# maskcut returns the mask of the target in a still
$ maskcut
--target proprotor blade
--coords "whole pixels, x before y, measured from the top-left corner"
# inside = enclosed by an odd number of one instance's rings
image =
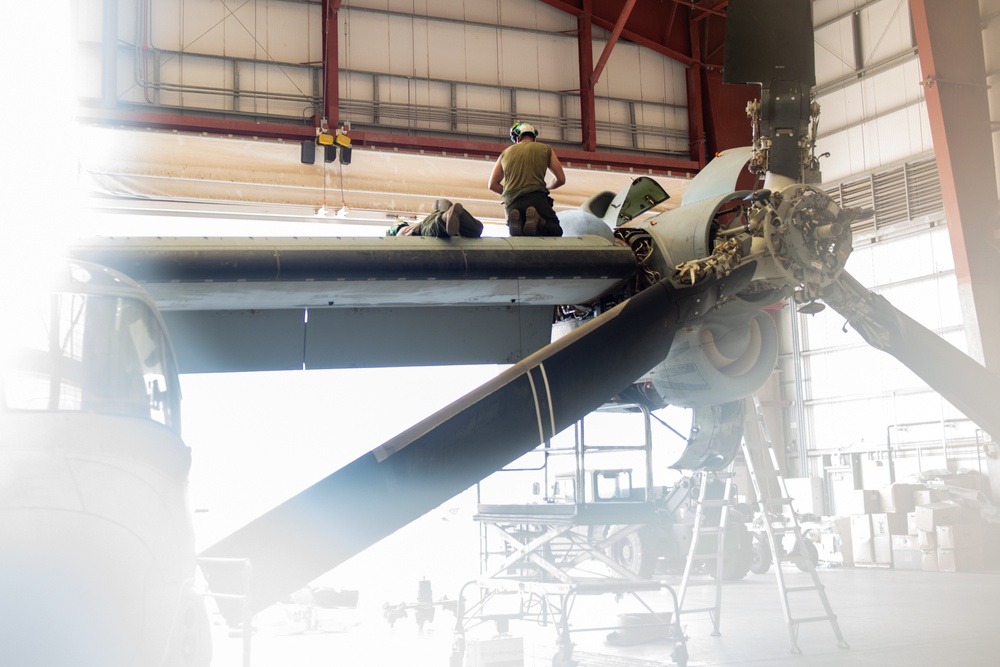
[[[871,292],[846,272],[823,291],[823,298],[831,307],[844,316],[869,344],[894,356],[991,436],[1000,438],[1000,381],[984,367],[940,337],[899,310],[883,297]]]
[[[760,147],[767,155],[766,171],[795,180],[802,178],[800,138],[807,133],[811,112],[810,88],[815,84],[815,75],[812,16],[812,0],[730,0],[727,10],[724,73],[724,83],[753,83],[761,85],[759,137],[755,136],[755,147],[759,139],[766,139]]]
[[[753,263],[743,266],[723,281],[709,277],[693,286],[679,289],[664,281],[648,289],[505,371],[498,377],[324,479],[204,551],[204,558],[249,558],[252,568],[250,610],[256,613],[511,462],[604,403],[666,357],[675,333],[684,321],[703,315],[719,295],[742,289],[753,274]],[[208,563],[203,568],[211,588],[216,593],[241,593],[241,584],[224,569]],[[239,604],[222,604],[227,620],[233,625],[239,618]]]
[[[727,7],[724,65],[724,82],[738,84],[755,83],[769,89],[773,81],[797,81],[808,88],[815,84],[815,74],[812,15],[812,0],[730,0]]]

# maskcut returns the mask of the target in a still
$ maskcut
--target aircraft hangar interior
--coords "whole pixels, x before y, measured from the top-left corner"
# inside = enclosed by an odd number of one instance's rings
[[[47,8],[16,2],[2,28],[4,254],[0,375],[0,663],[49,667],[503,666],[804,665],[996,665],[1000,647],[1000,219],[998,162],[1000,2],[990,0],[58,0]]]

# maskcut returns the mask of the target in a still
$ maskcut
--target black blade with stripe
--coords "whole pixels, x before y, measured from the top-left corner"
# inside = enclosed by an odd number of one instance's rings
[[[720,295],[734,293],[749,281],[754,268],[751,263],[723,281],[709,279],[693,287],[675,288],[664,280],[501,373],[498,377],[310,487],[203,552],[203,558],[249,558],[253,569],[250,609],[255,612],[265,608],[511,462],[604,403],[666,357],[674,335],[684,322],[705,313]],[[234,569],[206,562],[202,567],[213,593],[241,593],[242,586]],[[239,604],[222,601],[223,612],[232,625],[239,619]]]

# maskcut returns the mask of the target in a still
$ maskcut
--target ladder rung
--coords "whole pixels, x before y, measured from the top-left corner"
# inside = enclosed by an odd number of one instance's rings
[[[688,587],[701,586],[715,586],[717,585],[715,580],[693,580],[695,581],[689,580],[687,584]]]
[[[707,535],[718,534],[722,532],[724,528],[717,526],[710,526],[708,527],[702,527],[699,531],[699,535]]]
[[[811,585],[809,586],[805,586],[787,587],[784,589],[786,593],[803,592],[807,591],[820,590],[823,588],[821,584],[820,586]]]
[[[790,505],[793,499],[789,498],[771,498],[758,501],[763,504],[772,505]]]
[[[703,607],[705,608],[685,609],[680,609],[683,614],[699,613],[704,612],[715,612],[717,611],[716,607]]]
[[[808,617],[800,619],[791,619],[791,623],[799,624],[804,623],[827,621],[832,622],[836,620],[836,615],[826,615],[824,616]]]
[[[698,502],[704,507],[711,507],[709,508],[722,507],[727,506],[730,502],[727,500],[706,500]]]

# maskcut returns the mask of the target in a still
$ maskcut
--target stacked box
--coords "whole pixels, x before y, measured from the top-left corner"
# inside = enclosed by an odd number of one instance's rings
[[[871,514],[857,514],[850,517],[851,552],[853,564],[871,565],[875,563]]]
[[[966,524],[943,525],[936,528],[937,549],[971,549],[976,548],[981,549],[983,545],[983,532],[981,524],[965,523]]]
[[[902,483],[895,483],[881,487],[879,491],[881,511],[888,513],[905,513],[914,511],[915,507],[914,491],[920,489],[917,485]]]
[[[918,489],[913,492],[915,506],[921,506],[948,500],[951,496],[947,491],[940,489]]]
[[[938,569],[941,571],[953,572],[966,571],[974,571],[983,569],[983,552],[981,547],[979,548],[955,549],[937,549],[937,556]]]
[[[961,523],[950,525],[944,525],[936,527],[937,554],[939,570],[952,572],[981,570],[984,566],[983,551],[983,530],[981,524],[975,523]]]
[[[918,535],[918,530],[916,518],[916,511],[906,513],[907,521],[907,535]]]
[[[850,517],[839,517],[834,519],[834,527],[836,528],[839,539],[843,565],[846,567],[854,567],[853,550],[853,540],[851,526],[852,521]]]
[[[936,527],[940,525],[954,524],[961,519],[961,509],[959,505],[952,501],[943,501],[920,506],[916,506],[916,520],[918,529],[930,532],[935,531]]]
[[[469,667],[523,667],[525,660],[523,637],[502,637],[488,640],[469,640],[466,646],[465,665]]]
[[[801,478],[786,478],[785,482],[789,497],[794,500],[794,510],[801,514],[812,514],[821,515],[825,514],[824,505],[824,481],[822,477],[805,477]]]
[[[917,536],[907,535],[891,535],[893,568],[904,569],[918,570],[922,569],[922,552],[919,546]]]
[[[872,535],[872,543],[874,555],[874,561],[876,565],[892,565],[892,551],[891,532],[889,522],[889,515],[885,513],[875,513],[871,515]]]
[[[888,529],[890,535],[909,535],[908,517],[908,513],[898,512],[887,512],[882,516],[885,516]]]
[[[874,490],[850,490],[837,499],[837,513],[841,515],[855,515],[868,514],[879,511],[880,507],[880,496],[878,491]]]
[[[937,546],[936,531],[925,531],[921,530],[918,534],[918,545],[921,550],[936,550]]]

